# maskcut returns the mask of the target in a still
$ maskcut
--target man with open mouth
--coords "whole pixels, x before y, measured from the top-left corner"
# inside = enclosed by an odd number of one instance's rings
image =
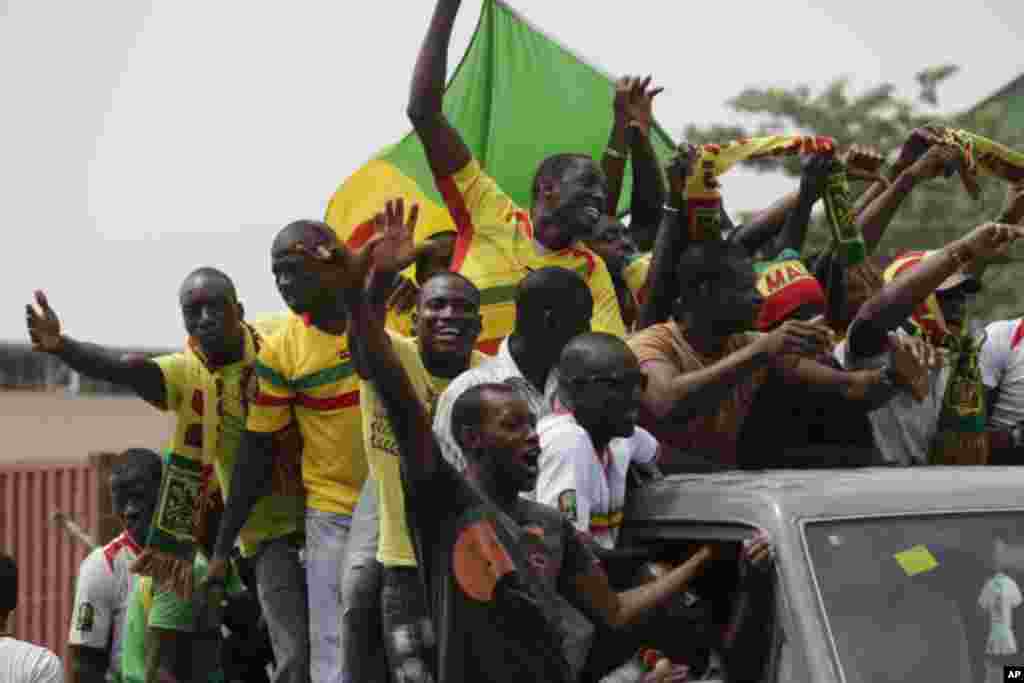
[[[443,458],[432,432],[430,416],[378,313],[369,304],[362,274],[350,267],[345,297],[352,313],[353,337],[360,340],[360,361],[387,412],[401,460],[406,506],[421,574],[426,581],[439,642],[437,680],[499,682],[532,680],[568,683],[575,680],[589,649],[587,635],[573,628],[581,623],[578,609],[583,608],[612,625],[625,626],[681,590],[714,553],[707,547],[643,591],[613,592],[597,560],[558,511],[519,496],[536,484],[540,447],[530,406],[515,388],[502,384],[482,384],[469,389],[457,400],[453,409],[454,430],[469,463],[464,477]],[[395,271],[402,243],[411,244],[415,220],[389,206],[385,223],[386,237],[370,256],[371,268]]]
[[[580,241],[594,231],[605,212],[608,186],[600,167],[591,157],[579,154],[558,154],[544,159],[537,168],[532,187],[532,205],[528,211],[518,207],[472,155],[461,135],[454,129],[441,111],[449,41],[461,0],[439,0],[415,66],[407,112],[424,147],[435,180],[455,222],[457,234],[450,269],[468,277],[481,291],[484,326],[478,344],[483,351],[493,354],[501,340],[512,332],[515,319],[514,295],[516,285],[531,271],[547,266],[558,266],[580,273],[591,290],[594,302],[593,329],[622,337],[626,333],[619,307],[616,291],[604,261]]]

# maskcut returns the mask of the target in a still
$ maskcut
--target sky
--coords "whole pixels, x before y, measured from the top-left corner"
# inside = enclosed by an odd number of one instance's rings
[[[174,348],[185,339],[175,294],[183,276],[199,265],[213,265],[233,276],[249,314],[283,310],[269,271],[269,244],[278,229],[295,218],[321,218],[332,193],[348,174],[409,129],[404,113],[412,67],[434,4],[431,0],[294,0],[287,2],[167,0],[97,3],[45,0],[0,0],[0,83],[4,84],[0,140],[0,217],[10,250],[0,295],[0,340],[27,340],[23,308],[35,290],[44,288],[70,336],[103,344]],[[1019,48],[1024,6],[1019,0],[975,0],[950,6],[918,0],[891,1],[779,0],[769,3],[697,3],[633,0],[627,3],[579,0],[509,0],[509,4],[564,44],[610,74],[651,73],[666,90],[656,101],[655,116],[674,137],[688,124],[741,122],[725,103],[746,86],[822,86],[837,76],[849,76],[855,91],[889,81],[905,96],[915,96],[914,73],[927,66],[954,62],[963,70],[940,89],[941,111],[964,110],[1024,72],[1024,53]],[[764,207],[792,186],[793,180],[738,171],[724,179],[731,210]],[[468,44],[479,13],[480,0],[464,0],[449,56],[452,70]]]

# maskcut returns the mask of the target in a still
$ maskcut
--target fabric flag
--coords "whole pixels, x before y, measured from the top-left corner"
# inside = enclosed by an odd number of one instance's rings
[[[585,153],[599,160],[607,144],[612,122],[613,79],[532,25],[500,0],[485,0],[471,43],[446,89],[443,106],[446,117],[461,134],[471,152],[517,205],[529,208],[533,174],[542,159],[554,153],[569,152]],[[391,199],[399,197],[421,204],[416,241],[455,227],[435,186],[422,145],[413,131],[363,165],[339,187],[328,205],[325,219],[351,247],[359,247],[372,233],[372,218]],[[657,157],[664,161],[670,157],[676,145],[656,122],[650,132]],[[625,170],[620,211],[627,208],[631,185],[631,170]]]

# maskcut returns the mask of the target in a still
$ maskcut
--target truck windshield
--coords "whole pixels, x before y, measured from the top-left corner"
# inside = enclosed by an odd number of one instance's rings
[[[1016,629],[1024,614],[1014,614],[1021,605],[1024,580],[1024,511],[850,519],[808,522],[803,529],[821,604],[846,683],[874,683],[915,680],[1002,681],[1004,665],[1024,664]]]

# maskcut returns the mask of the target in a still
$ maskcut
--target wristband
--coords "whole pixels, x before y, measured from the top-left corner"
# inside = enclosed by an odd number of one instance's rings
[[[621,160],[625,160],[627,158],[627,154],[619,151],[610,146],[608,146],[605,151],[607,155],[613,158]]]
[[[674,214],[682,213],[680,209],[673,207],[666,202],[663,206],[663,210],[667,211]]]

